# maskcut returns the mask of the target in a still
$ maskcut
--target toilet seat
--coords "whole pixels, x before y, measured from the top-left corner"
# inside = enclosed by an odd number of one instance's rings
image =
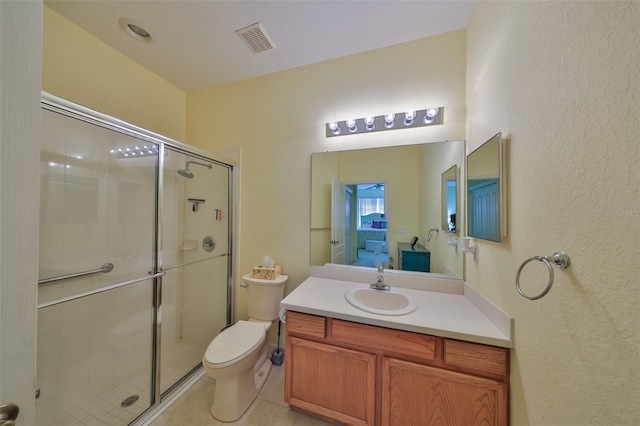
[[[222,368],[237,362],[249,355],[258,347],[263,343],[266,336],[265,327],[263,323],[245,321],[240,321],[226,329],[213,339],[207,348],[203,360],[203,364],[210,368]]]

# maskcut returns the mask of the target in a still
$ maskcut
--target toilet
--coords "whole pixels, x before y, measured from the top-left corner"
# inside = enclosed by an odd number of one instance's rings
[[[267,335],[273,320],[277,319],[279,314],[279,304],[284,294],[284,286],[289,276],[282,275],[273,280],[254,278],[250,273],[241,278],[247,284],[249,321],[241,320],[224,330],[212,340],[205,353],[202,361],[206,374],[216,381],[214,399],[211,411],[212,416],[221,422],[230,422],[238,420],[255,399],[267,378],[272,365],[268,356],[269,346]]]

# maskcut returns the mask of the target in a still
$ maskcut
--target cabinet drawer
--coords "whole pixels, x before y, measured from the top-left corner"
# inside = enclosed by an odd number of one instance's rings
[[[444,361],[446,365],[469,369],[500,376],[506,376],[508,372],[508,349],[489,346],[467,342],[445,339],[444,344]]]
[[[324,339],[325,337],[325,328],[326,318],[314,315],[301,313],[292,311],[287,311],[286,316],[286,328],[288,333],[293,333],[306,336]]]
[[[367,325],[359,324],[351,322],[331,319],[331,337],[334,341],[346,344],[356,345],[374,350],[378,349],[423,360],[430,361],[435,359],[435,337],[428,335]]]

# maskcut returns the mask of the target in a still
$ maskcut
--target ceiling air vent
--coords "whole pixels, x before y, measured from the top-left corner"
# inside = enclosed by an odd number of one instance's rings
[[[263,26],[259,22],[238,30],[236,32],[251,50],[255,54],[260,53],[275,48],[275,45],[266,32]]]

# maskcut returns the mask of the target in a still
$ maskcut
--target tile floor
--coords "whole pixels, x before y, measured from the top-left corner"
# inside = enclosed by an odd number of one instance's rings
[[[226,424],[248,426],[321,426],[334,424],[301,413],[290,410],[284,399],[284,366],[277,367],[273,366],[270,374],[263,388],[254,402],[238,421],[230,423],[223,423],[213,418],[209,411],[212,405],[215,388],[215,382],[205,375],[168,408],[150,425],[152,426],[216,426]]]

